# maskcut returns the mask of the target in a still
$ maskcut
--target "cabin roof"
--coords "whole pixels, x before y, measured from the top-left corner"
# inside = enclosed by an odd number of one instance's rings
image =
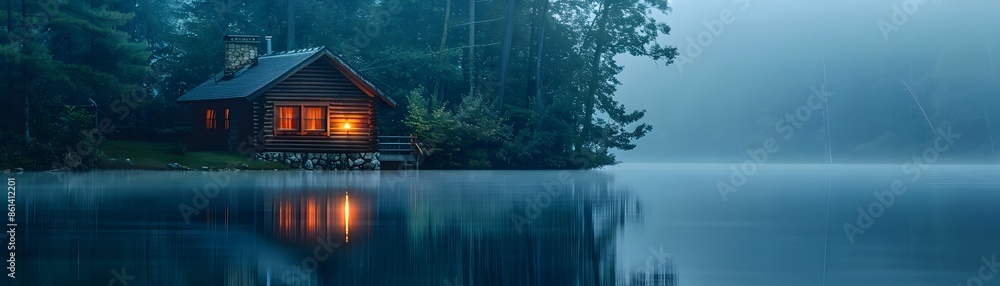
[[[245,98],[252,101],[268,90],[304,67],[323,57],[331,60],[335,67],[364,92],[370,96],[380,98],[392,107],[396,108],[396,102],[389,97],[370,81],[364,78],[359,71],[347,63],[343,58],[324,47],[312,48],[276,53],[259,57],[256,64],[237,72],[232,79],[223,79],[223,73],[219,73],[178,98],[176,102],[186,102],[211,100]]]

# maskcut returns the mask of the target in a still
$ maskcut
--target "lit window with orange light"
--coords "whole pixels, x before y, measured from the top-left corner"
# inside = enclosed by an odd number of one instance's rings
[[[303,108],[303,120],[304,130],[309,131],[325,131],[327,128],[327,122],[326,107],[308,106]]]
[[[300,118],[299,112],[300,108],[296,106],[280,106],[275,108],[275,112],[277,129],[281,131],[295,131],[299,130]]]
[[[205,119],[206,129],[215,129],[217,125],[217,118],[216,111],[211,109],[207,109],[209,110],[206,110],[206,114]]]

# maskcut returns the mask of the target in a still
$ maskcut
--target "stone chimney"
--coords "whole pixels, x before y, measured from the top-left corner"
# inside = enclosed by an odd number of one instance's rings
[[[239,71],[246,67],[251,66],[256,64],[259,56],[260,36],[250,35],[227,35],[223,38],[225,45],[225,57],[224,78],[228,79],[233,77]]]

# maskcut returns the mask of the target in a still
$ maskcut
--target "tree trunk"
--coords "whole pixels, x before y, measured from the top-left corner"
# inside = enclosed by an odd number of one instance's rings
[[[498,109],[503,109],[505,98],[506,74],[509,61],[511,47],[512,43],[513,25],[515,14],[515,8],[516,0],[508,0],[504,40],[501,52],[501,58],[499,75],[499,79],[497,85],[497,99]]]
[[[590,136],[593,128],[593,116],[595,112],[595,107],[598,85],[600,79],[600,72],[601,58],[605,52],[607,7],[606,1],[602,1],[601,5],[601,9],[595,20],[595,31],[593,32],[595,45],[590,64],[590,70],[587,95],[585,99],[585,113],[583,125],[580,136],[578,136],[575,146],[577,151],[582,150],[583,143],[589,139],[585,136]]]
[[[469,91],[469,96],[475,95],[475,61],[476,23],[475,25],[476,17],[476,9],[475,0],[469,0],[469,33],[468,40],[469,44],[468,55]]]
[[[541,102],[542,86],[542,73],[541,75],[542,60],[544,56],[544,50],[545,32],[547,25],[547,21],[549,5],[549,0],[539,0],[543,2],[538,12],[537,18],[534,26],[535,34],[535,41],[533,47],[534,73],[526,98],[530,99],[532,96],[537,101]],[[530,108],[530,104],[526,102],[526,107]]]
[[[442,56],[441,52],[445,50],[447,44],[447,40],[449,24],[450,18],[451,0],[447,0],[446,5],[445,15],[442,34],[440,43],[438,51],[440,52],[436,56],[439,60]],[[443,89],[440,76],[435,77],[435,86],[434,88],[437,102],[443,102]]]
[[[290,51],[295,49],[296,43],[295,36],[296,30],[295,26],[295,22],[294,5],[293,0],[287,0],[287,28],[286,37],[287,41],[286,46],[286,50]]]

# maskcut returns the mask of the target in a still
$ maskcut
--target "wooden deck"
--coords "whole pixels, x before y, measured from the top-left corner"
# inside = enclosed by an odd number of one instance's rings
[[[378,146],[379,158],[383,170],[391,170],[395,169],[404,170],[414,169],[419,170],[419,165],[425,155],[424,150],[415,136],[411,135],[407,136],[378,136]]]

